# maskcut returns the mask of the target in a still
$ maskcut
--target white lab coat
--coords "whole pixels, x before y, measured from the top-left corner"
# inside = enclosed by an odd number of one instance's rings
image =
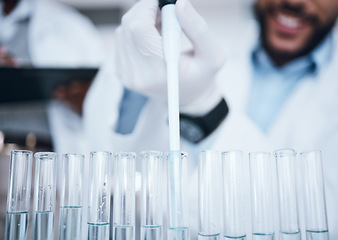
[[[98,67],[103,59],[103,56],[99,34],[90,20],[73,9],[50,0],[36,0],[36,5],[29,28],[29,48],[33,64],[38,66],[53,67],[57,66],[64,67]]]
[[[226,119],[211,136],[196,147],[194,151],[209,148],[221,150],[268,151],[284,148],[293,148],[300,152],[306,150],[323,150],[323,161],[325,172],[327,203],[330,235],[331,239],[338,239],[338,209],[336,205],[338,198],[338,177],[337,179],[338,162],[335,158],[338,154],[338,148],[335,141],[338,137],[338,78],[338,34],[335,34],[333,56],[329,65],[325,67],[315,79],[311,78],[305,79],[300,83],[284,105],[268,133],[264,133],[245,115],[245,106],[251,79],[252,66],[250,60],[250,56],[254,44],[257,40],[257,27],[250,25],[241,37],[242,41],[236,41],[228,53],[232,58],[228,58],[224,67],[218,74],[218,84],[229,106],[230,112]],[[111,151],[139,151],[149,149],[155,149],[165,151],[169,150],[167,116],[166,107],[161,103],[155,100],[149,100],[141,113],[139,120],[132,134],[122,135],[114,133],[114,125],[118,117],[120,100],[122,95],[122,87],[114,73],[112,62],[108,67],[102,69],[101,75],[97,79],[87,96],[85,107],[85,128],[90,139],[90,150],[101,149]],[[192,223],[195,233],[191,236],[196,237],[197,215],[197,208],[196,187],[188,189],[194,192],[189,203],[192,209]],[[191,186],[196,186],[197,180],[197,172],[193,170]],[[251,224],[247,224],[248,239],[251,239],[250,232]],[[189,151],[188,145],[183,142],[181,149]],[[278,219],[275,219],[276,230],[278,230]]]
[[[93,24],[88,19],[69,7],[58,3],[54,1],[44,0],[21,0],[19,7],[23,11],[32,11],[31,17],[28,27],[28,48],[33,66],[44,67],[98,67],[103,59],[103,55],[99,35]],[[87,149],[87,145],[83,136],[82,118],[64,103],[57,101],[52,101],[48,109],[48,119],[55,151],[61,153],[73,152],[86,153]],[[6,29],[10,30],[9,25],[5,25]]]

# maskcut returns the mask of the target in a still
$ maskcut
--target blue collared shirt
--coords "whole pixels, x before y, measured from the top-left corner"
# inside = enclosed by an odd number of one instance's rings
[[[305,77],[313,75],[316,76],[325,66],[331,57],[332,41],[332,37],[330,34],[326,39],[309,54],[300,58],[294,60],[281,67],[276,66],[261,45],[257,45],[252,54],[253,74],[246,108],[246,112],[249,117],[262,131],[267,132],[283,107],[286,101],[291,95],[301,81]]]

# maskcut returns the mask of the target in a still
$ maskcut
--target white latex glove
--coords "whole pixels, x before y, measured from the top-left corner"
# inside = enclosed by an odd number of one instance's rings
[[[117,54],[117,73],[122,82],[126,87],[139,92],[145,95],[167,102],[166,66],[163,54],[161,35],[157,27],[157,19],[159,10],[158,5],[158,0],[140,0],[123,16],[121,25],[117,30],[116,48]],[[191,51],[182,53],[180,59],[180,73],[179,77],[180,85],[180,107],[182,112],[194,114],[203,114],[210,110],[220,101],[221,97],[216,85],[215,76],[224,63],[224,55],[221,46],[210,31],[205,21],[196,11],[188,0],[178,0],[176,4],[177,12],[177,16],[180,22],[183,31],[191,42],[193,47]]]

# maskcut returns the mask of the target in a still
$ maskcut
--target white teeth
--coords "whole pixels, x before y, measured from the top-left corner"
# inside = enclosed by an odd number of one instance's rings
[[[299,19],[298,19],[294,17],[286,16],[287,15],[278,14],[277,18],[279,22],[287,27],[291,28],[295,28],[299,27],[301,23],[300,23]]]

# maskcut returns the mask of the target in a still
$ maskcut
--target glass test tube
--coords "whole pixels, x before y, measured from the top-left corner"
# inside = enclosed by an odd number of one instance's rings
[[[32,171],[32,151],[12,151],[11,154],[9,178],[8,185],[7,206],[6,219],[5,236],[5,240],[24,240],[28,239],[29,212],[30,206],[31,179]]]
[[[292,149],[282,149],[274,152],[277,168],[278,185],[279,201],[280,223],[280,240],[301,240],[301,234],[299,224],[298,212],[297,195],[297,188],[295,171],[296,169],[296,152]]]
[[[56,166],[57,154],[52,152],[39,152],[35,154],[35,174],[34,197],[34,212],[33,231],[32,240],[54,240],[54,218],[56,195]]]
[[[253,240],[274,240],[273,210],[273,200],[272,173],[272,161],[270,153],[259,152],[249,153],[250,165],[251,191],[252,219]]]
[[[131,152],[123,152],[121,153],[115,154],[115,169],[114,180],[115,178],[114,202],[113,217],[114,221],[113,232],[113,240],[135,240],[135,162],[136,154]]]
[[[224,210],[224,239],[233,239],[244,240],[246,239],[245,218],[245,205],[243,201],[244,197],[245,190],[243,156],[242,151],[231,151],[222,153],[223,173],[223,178]]]
[[[110,209],[110,199],[111,195],[110,193],[111,189],[110,182],[111,171],[112,154],[108,152],[99,151],[97,152],[91,152],[90,155],[89,170],[90,168],[89,177],[89,190],[88,213],[88,218],[87,222],[88,230],[88,240],[109,240]]]
[[[305,211],[306,239],[311,240],[328,240],[329,238],[326,210],[325,194],[321,153],[320,151],[311,151],[309,152],[304,152],[300,154],[301,158],[302,174],[303,183],[302,181],[303,189],[303,199]]]
[[[163,187],[162,182],[162,153],[158,151],[145,151],[141,153],[142,159],[142,198],[141,221],[141,240],[161,240],[162,238],[163,217],[162,210],[163,209],[162,202]]]
[[[168,194],[169,212],[168,235],[168,240],[186,240],[190,239],[189,229],[188,224],[188,217],[187,178],[187,154],[179,151],[170,151],[168,155]]]
[[[199,227],[198,240],[216,240],[220,239],[221,228],[220,224],[221,220],[220,203],[222,192],[221,184],[218,183],[223,182],[221,178],[222,174],[222,170],[220,158],[220,153],[216,151],[204,151],[199,153],[199,159],[198,174],[199,178],[198,182],[199,190],[199,194],[198,198],[199,204]]]
[[[84,161],[84,155],[80,154],[64,154],[62,160],[62,165],[60,174],[61,182],[60,214],[59,223],[59,240],[75,240],[77,239],[82,240],[82,225],[83,187]]]

